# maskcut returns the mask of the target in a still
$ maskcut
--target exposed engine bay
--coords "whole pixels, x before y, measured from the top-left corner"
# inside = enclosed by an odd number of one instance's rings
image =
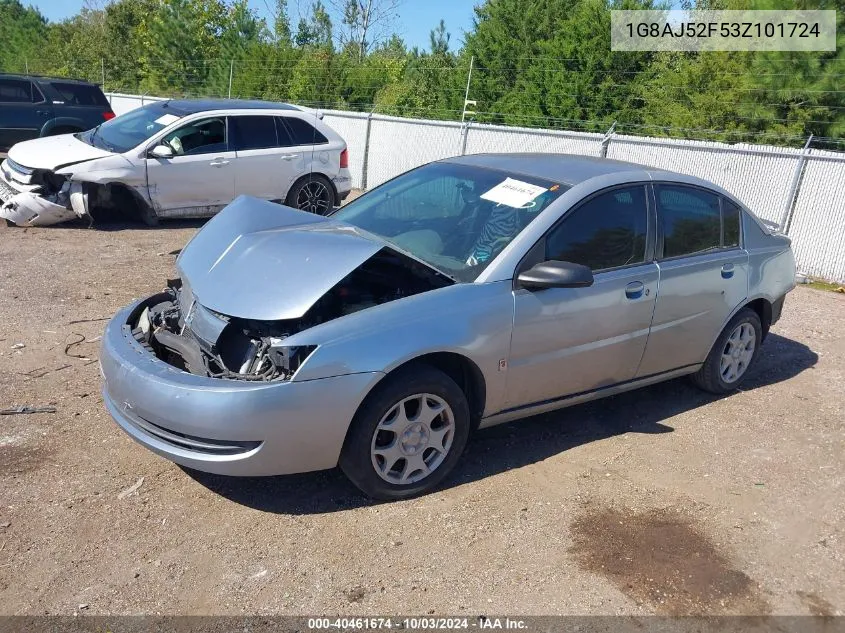
[[[189,286],[178,279],[169,281],[167,289],[144,302],[130,315],[129,322],[133,337],[155,356],[173,366],[196,375],[225,379],[252,381],[288,381],[317,347],[313,345],[287,346],[286,341],[290,336],[334,319],[392,301],[451,285],[454,281],[425,265],[388,248],[383,248],[331,288],[298,319],[263,321],[224,315],[204,307],[195,299]]]

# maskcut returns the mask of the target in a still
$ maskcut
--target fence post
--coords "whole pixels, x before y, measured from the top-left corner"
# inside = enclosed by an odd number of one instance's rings
[[[471,125],[473,121],[471,120],[465,123],[463,127],[461,154],[461,156],[466,155],[466,151],[469,133]]]
[[[104,58],[101,58],[101,89],[104,93],[106,89],[105,84],[105,77]]]
[[[779,228],[784,234],[788,234],[788,230],[790,226],[797,201],[801,183],[803,177],[811,142],[814,136],[812,133],[807,140],[797,162],[790,188],[788,192],[785,206],[779,222]]]
[[[25,62],[25,72],[28,76],[29,73],[28,60],[25,56],[24,60]]]
[[[607,150],[612,137],[615,132],[615,126],[617,122],[615,120],[606,133],[602,140],[600,150],[600,157],[606,158],[607,154]]]
[[[467,105],[477,105],[476,101],[469,100],[469,95],[474,64],[474,55],[472,55],[470,63],[465,93],[465,97],[461,120],[461,123],[463,123],[467,114],[476,114],[471,111],[467,111]]]
[[[234,60],[233,58],[230,62],[230,69],[228,87],[228,98],[232,99],[231,98],[232,88],[233,76]]]
[[[364,153],[362,163],[361,189],[365,191],[367,190],[367,179],[369,157],[370,141],[372,122],[374,111],[374,107],[368,114],[367,118],[365,136],[365,142]]]

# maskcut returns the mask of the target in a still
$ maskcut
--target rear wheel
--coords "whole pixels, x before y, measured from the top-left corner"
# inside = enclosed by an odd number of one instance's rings
[[[312,174],[296,182],[289,192],[285,202],[288,206],[320,215],[326,215],[334,209],[335,201],[332,185],[324,176],[317,174]]]
[[[470,417],[468,402],[462,390],[448,375],[434,368],[421,364],[404,369],[385,379],[363,403],[353,421],[340,457],[340,467],[351,481],[364,493],[376,499],[402,499],[418,495],[435,487],[453,469],[465,447],[469,435]]]
[[[730,321],[721,333],[700,370],[692,376],[693,382],[701,388],[712,393],[721,394],[729,392],[737,388],[745,378],[749,369],[758,355],[762,338],[762,326],[758,314],[749,308],[743,308]]]

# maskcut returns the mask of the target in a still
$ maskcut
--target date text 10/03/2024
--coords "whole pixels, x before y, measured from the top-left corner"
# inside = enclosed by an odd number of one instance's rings
[[[456,618],[417,617],[393,618],[364,617],[338,618],[308,618],[308,630],[356,630],[379,629],[426,630],[466,630],[470,629],[489,630],[525,630],[527,625],[524,620],[505,617],[489,617],[481,616],[477,618],[460,617]]]

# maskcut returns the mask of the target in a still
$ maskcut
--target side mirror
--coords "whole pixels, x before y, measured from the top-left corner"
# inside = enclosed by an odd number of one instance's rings
[[[174,154],[171,148],[163,144],[159,144],[154,147],[148,152],[151,157],[159,158],[163,159],[172,158]]]
[[[575,263],[551,260],[542,262],[519,274],[517,279],[521,287],[531,290],[549,288],[568,288],[589,287],[595,282],[590,267]]]

